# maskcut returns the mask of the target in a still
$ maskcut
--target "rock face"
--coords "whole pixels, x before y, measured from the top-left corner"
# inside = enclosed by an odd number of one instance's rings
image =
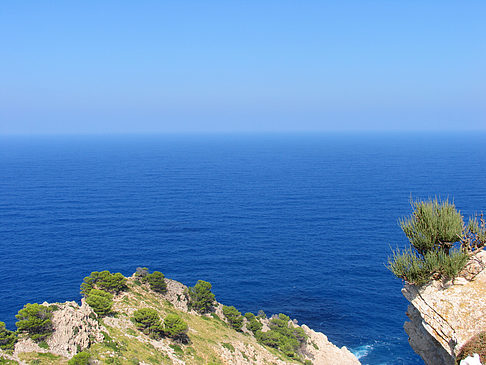
[[[40,347],[30,339],[26,338],[19,341],[15,347],[15,354],[26,352],[48,352],[66,357],[71,357],[77,353],[89,347],[89,345],[103,340],[102,328],[99,324],[93,311],[85,302],[83,298],[81,307],[75,302],[56,303],[58,309],[53,312],[52,320],[55,331],[46,341],[50,349],[45,349]],[[47,302],[43,305],[49,305]]]
[[[344,346],[340,348],[331,343],[323,333],[316,332],[305,325],[301,325],[308,338],[303,351],[313,364],[332,365],[330,364],[353,365],[359,365],[360,363],[358,359]]]
[[[441,282],[435,281],[422,288],[407,284],[402,290],[403,295],[411,303],[408,308],[407,315],[411,321],[404,324],[404,328],[409,336],[409,342],[414,351],[422,357],[426,364],[433,365],[442,365],[455,364],[455,360],[462,347],[471,337],[486,329],[486,251],[482,251],[475,256],[466,267],[461,276],[453,282]]]

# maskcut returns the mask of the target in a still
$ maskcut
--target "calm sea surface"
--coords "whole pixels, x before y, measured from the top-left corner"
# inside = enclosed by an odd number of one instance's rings
[[[315,329],[324,332],[334,344],[352,349],[364,364],[418,364],[422,363],[409,347],[403,325],[407,303],[400,293],[401,282],[393,277],[384,266],[391,246],[404,245],[407,241],[397,225],[397,218],[410,213],[409,197],[425,198],[436,195],[454,197],[457,206],[466,215],[486,208],[486,163],[485,134],[365,134],[316,135],[262,135],[90,137],[0,137],[0,320],[13,330],[16,312],[27,302],[80,300],[79,285],[91,271],[108,270],[130,275],[138,265],[161,271],[168,277],[193,286],[198,279],[210,281],[217,298],[222,303],[235,306],[243,312],[263,309],[267,314],[284,312]]]

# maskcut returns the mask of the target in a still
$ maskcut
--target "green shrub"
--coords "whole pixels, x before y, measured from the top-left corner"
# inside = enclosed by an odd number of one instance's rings
[[[92,289],[86,298],[86,302],[94,311],[98,316],[105,316],[111,313],[113,302],[113,295],[105,291],[96,289]]]
[[[17,339],[16,333],[7,329],[4,322],[0,322],[0,349],[5,350],[13,350]]]
[[[159,333],[161,329],[161,325],[160,318],[158,314],[154,309],[150,308],[143,308],[134,312],[132,319],[135,323],[138,329],[144,333],[153,337],[159,337]]]
[[[447,253],[454,243],[460,241],[463,233],[464,222],[460,213],[456,210],[455,205],[447,200],[441,201],[435,199],[426,201],[412,201],[411,204],[413,211],[410,217],[403,218],[399,220],[400,226],[412,245],[422,257],[428,252],[440,249]]]
[[[394,275],[412,284],[420,286],[425,284],[431,280],[440,278],[453,279],[458,275],[468,260],[468,255],[462,251],[454,249],[450,250],[448,254],[442,251],[433,251],[427,252],[422,258],[410,248],[401,251],[398,249],[392,252],[392,256],[388,260],[388,268]]]
[[[464,238],[466,234],[463,220],[461,214],[456,209],[454,205],[447,200],[442,202],[435,200],[411,202],[413,211],[410,217],[399,220],[400,226],[409,240],[410,246],[403,250],[397,249],[392,251],[392,255],[388,257],[387,268],[396,276],[412,284],[420,286],[425,284],[431,280],[443,278],[454,279],[464,267],[468,260],[468,256],[464,250]],[[453,250],[453,245],[461,240],[461,250]]]
[[[255,318],[253,318],[248,321],[246,325],[247,329],[254,333],[262,329],[263,326],[261,322],[260,322]]]
[[[483,213],[481,213],[478,218],[477,216],[469,219],[468,225],[465,233],[461,243],[464,249],[471,252],[475,252],[483,248],[486,244],[486,220]]]
[[[266,332],[259,330],[255,331],[255,336],[259,342],[271,347],[277,348],[287,356],[297,358],[298,356],[297,352],[301,345],[305,342],[307,337],[301,327],[297,327],[292,325],[289,317],[283,314],[279,314],[278,316],[272,318],[269,323],[270,330]]]
[[[255,335],[258,341],[263,344],[274,348],[278,348],[280,341],[280,334],[275,331],[270,330],[270,331],[263,332],[261,331],[257,331]]]
[[[240,331],[243,324],[243,317],[242,317],[240,312],[233,306],[227,306],[223,305],[223,313],[227,319],[232,328],[238,331]]]
[[[89,365],[90,363],[90,354],[86,352],[79,352],[79,353],[75,355],[68,361],[68,365]]]
[[[266,319],[267,317],[267,316],[263,310],[259,310],[257,314],[257,318],[262,319]]]
[[[247,312],[244,316],[247,320],[246,327],[247,329],[255,334],[257,331],[261,330],[263,326],[262,324],[253,313]]]
[[[215,299],[215,297],[211,290],[212,287],[210,283],[205,281],[199,280],[194,287],[189,287],[186,292],[188,297],[190,307],[200,313],[204,313],[208,312],[212,309]]]
[[[148,282],[151,289],[152,290],[159,293],[166,293],[167,291],[167,284],[166,284],[164,275],[160,272],[158,271],[154,271],[153,273],[146,275],[145,280]]]
[[[52,312],[50,308],[36,303],[32,304],[28,303],[20,310],[16,316],[17,320],[16,325],[19,332],[27,333],[29,337],[38,342],[44,340],[53,333],[52,316]]]
[[[187,337],[188,325],[184,322],[182,318],[175,314],[168,314],[164,320],[164,328],[163,330],[165,335],[173,339],[185,341]]]
[[[89,277],[85,277],[83,282],[81,285],[81,293],[86,297],[92,289],[97,289],[109,292],[113,294],[117,294],[127,289],[126,283],[127,279],[120,273],[111,273],[106,270],[101,272],[92,272]]]

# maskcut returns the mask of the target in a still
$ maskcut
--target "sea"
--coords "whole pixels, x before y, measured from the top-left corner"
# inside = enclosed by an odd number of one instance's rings
[[[410,347],[403,326],[406,318],[407,302],[401,293],[403,283],[388,271],[386,263],[392,249],[409,244],[396,220],[411,213],[410,200],[438,197],[453,200],[465,218],[486,208],[486,133],[391,133],[229,134],[116,135],[70,136],[1,136],[0,142],[0,320],[15,330],[15,314],[26,303],[80,301],[79,287],[84,277],[95,271],[108,270],[129,276],[141,265],[192,287],[198,280],[210,281],[218,301],[236,307],[242,312],[284,313],[325,334],[335,345],[348,347],[364,364],[424,364]]]

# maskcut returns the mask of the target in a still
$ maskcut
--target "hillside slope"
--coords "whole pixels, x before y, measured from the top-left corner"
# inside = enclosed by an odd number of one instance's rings
[[[281,350],[260,344],[251,331],[246,329],[246,318],[240,332],[229,325],[223,312],[223,305],[216,302],[211,313],[202,315],[190,309],[185,294],[186,287],[178,282],[166,278],[167,292],[162,294],[152,291],[148,285],[139,281],[135,275],[127,279],[127,290],[115,295],[113,306],[114,315],[99,318],[83,298],[81,306],[74,302],[43,304],[55,308],[52,319],[54,330],[53,334],[42,343],[36,343],[25,335],[20,336],[13,352],[0,351],[0,359],[22,364],[65,364],[77,353],[84,351],[89,355],[91,363],[106,364],[297,364],[359,364],[359,360],[344,347],[340,349],[328,341],[326,336],[312,330],[306,326],[302,326],[307,338],[298,351],[298,357],[289,358]],[[178,341],[166,337],[153,338],[138,330],[132,319],[134,312],[142,308],[153,308],[163,319],[169,314],[177,314],[188,324],[187,341]],[[264,331],[269,329],[270,319],[260,319]],[[297,327],[296,321],[288,321],[289,328]]]

